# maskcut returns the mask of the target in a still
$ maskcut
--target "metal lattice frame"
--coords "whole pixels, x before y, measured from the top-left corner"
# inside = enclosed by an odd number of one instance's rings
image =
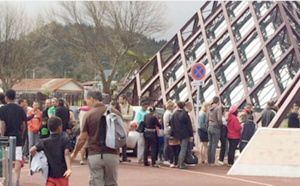
[[[273,99],[276,101],[280,108],[275,122],[270,125],[276,128],[286,114],[291,102],[298,100],[299,78],[300,54],[299,50],[300,42],[300,4],[297,2],[249,2],[245,1],[235,2],[220,2],[206,2],[200,9],[184,26],[156,55],[151,61],[142,68],[125,88],[119,94],[129,93],[131,96],[131,101],[133,105],[138,105],[145,99],[156,105],[160,106],[172,97],[184,101],[191,101],[195,104],[196,88],[190,86],[191,81],[190,72],[192,65],[200,62],[204,62],[209,71],[204,79],[205,83],[203,92],[202,100],[208,101],[204,94],[208,89],[213,90],[205,95],[214,95],[222,97],[227,101],[227,106],[235,104],[241,109],[246,102],[253,103],[256,108],[262,110],[260,94],[262,93],[267,85],[274,87],[274,93],[266,94],[264,98]],[[258,63],[266,62],[265,66],[268,70],[255,81],[254,75],[250,75],[255,71],[248,70],[255,68]],[[227,63],[237,63],[236,73],[229,78],[224,73]],[[286,81],[289,85],[285,85],[281,77],[282,69],[284,65],[293,70],[288,70],[289,77]],[[230,95],[234,92],[238,93],[244,92],[237,103],[231,103],[234,96]],[[245,19],[250,26],[245,33],[241,33],[241,26],[244,26]],[[260,46],[253,45],[255,52],[251,53],[252,50],[246,49],[255,41],[260,43]],[[230,48],[232,49],[222,56],[224,49]],[[246,71],[251,77],[251,82],[246,76]],[[240,91],[234,90],[238,87],[242,87]],[[222,77],[217,76],[220,72]],[[260,120],[260,115],[256,120]],[[256,66],[250,68],[253,64]],[[221,31],[217,29],[221,27]],[[280,55],[275,51],[279,51]]]

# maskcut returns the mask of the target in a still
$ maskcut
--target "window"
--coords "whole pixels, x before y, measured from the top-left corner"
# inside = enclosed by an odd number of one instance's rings
[[[262,17],[272,5],[274,3],[270,1],[254,1],[253,3],[253,7],[254,7],[257,18],[258,19]]]
[[[187,47],[185,51],[186,59],[188,66],[190,66],[193,62],[195,60],[201,56],[205,51],[205,46],[203,38],[201,34],[192,42],[192,44],[191,45]]]
[[[227,7],[227,12],[229,16],[230,20],[231,21],[235,19],[237,17],[238,17],[241,12],[248,6],[248,2],[246,1],[233,1],[235,2],[230,2],[228,6]]]
[[[258,35],[256,31],[253,32],[253,33],[249,35],[245,41],[238,47],[238,49],[240,56],[242,64],[244,64],[259,50],[261,45]]]
[[[209,44],[210,43],[214,40],[219,37],[226,28],[226,22],[224,18],[224,14],[222,12],[216,16],[214,20],[206,27],[206,31],[208,39]]]
[[[247,34],[250,29],[254,27],[254,21],[251,14],[250,10],[248,9],[241,17],[233,26],[232,29],[235,37],[235,41],[237,42]]]
[[[173,85],[173,83],[183,75],[184,71],[182,64],[182,61],[180,57],[179,57],[169,66],[167,70],[163,73],[165,82],[166,89],[167,89]]]
[[[217,43],[212,46],[210,51],[212,56],[212,60],[214,64],[214,65],[218,63],[223,58],[231,51],[232,51],[232,42],[231,44],[230,38],[228,32],[226,32],[223,36]]]
[[[217,82],[218,80],[218,85],[220,89],[237,74],[239,69],[238,70],[238,65],[236,61],[235,62],[235,57],[233,54],[216,70]]]
[[[277,12],[279,11],[278,8],[276,8],[261,22],[260,27],[261,30],[265,41],[270,38],[277,29],[282,23],[282,21],[279,13]]]
[[[245,94],[241,80],[241,79],[239,76],[226,90],[222,93],[221,98],[225,107],[230,107],[232,105],[238,105],[242,100],[242,99],[245,95]]]

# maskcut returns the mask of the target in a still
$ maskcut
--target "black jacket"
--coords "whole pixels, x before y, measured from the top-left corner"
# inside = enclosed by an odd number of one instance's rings
[[[177,110],[172,116],[170,122],[172,130],[172,132],[174,136],[174,138],[179,140],[188,138],[193,136],[193,133],[191,121],[187,111],[183,110]]]
[[[42,118],[49,118],[48,113],[48,109],[50,108],[45,108],[42,112]]]
[[[70,116],[69,109],[63,106],[60,105],[56,107],[55,112],[55,116],[60,117],[62,121],[63,127],[63,131],[67,131],[65,130],[69,127],[68,126],[70,120]]]
[[[271,108],[267,108],[262,114],[262,120],[261,118],[262,122],[262,126],[264,127],[267,127],[274,117],[275,115],[275,110],[274,112]]]
[[[249,120],[247,121],[246,121],[243,127],[242,132],[240,137],[241,141],[249,141],[255,132],[256,130],[256,125],[253,121]]]

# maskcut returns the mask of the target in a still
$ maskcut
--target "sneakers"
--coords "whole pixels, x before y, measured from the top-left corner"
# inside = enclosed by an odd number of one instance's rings
[[[143,160],[138,160],[139,165],[140,164],[143,164]]]
[[[131,162],[131,160],[129,159],[124,159],[126,160],[122,159],[122,162]]]
[[[222,161],[218,161],[218,164],[223,166],[224,165],[226,164]]]
[[[174,164],[170,164],[170,168],[175,168],[176,166]]]
[[[163,164],[166,165],[170,165],[170,162],[168,161],[164,161]]]
[[[86,163],[84,161],[80,161],[80,165],[84,165]]]
[[[187,166],[196,166],[196,164],[184,164]]]
[[[177,168],[182,169],[187,169],[187,167],[184,163],[183,165],[179,165],[179,167]]]
[[[153,164],[152,167],[159,168],[160,168],[160,166],[156,164]]]
[[[19,180],[17,180],[16,179],[15,186],[19,186]]]

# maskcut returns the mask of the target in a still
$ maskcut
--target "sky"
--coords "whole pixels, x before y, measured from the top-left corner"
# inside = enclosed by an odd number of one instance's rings
[[[169,29],[163,34],[155,36],[157,41],[158,40],[163,39],[170,40],[184,25],[200,8],[204,3],[206,1],[163,1],[166,5],[167,9],[166,17],[166,21],[169,26]],[[56,3],[55,1],[22,1],[22,3],[28,13],[33,16],[46,11],[47,9],[55,7]]]

